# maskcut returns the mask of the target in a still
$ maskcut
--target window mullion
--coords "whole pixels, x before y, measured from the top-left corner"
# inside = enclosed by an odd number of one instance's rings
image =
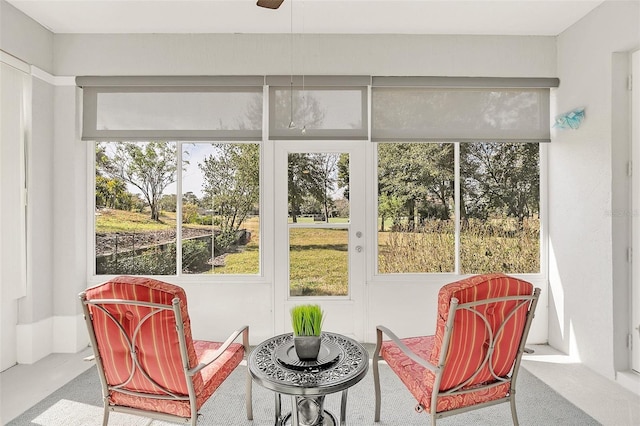
[[[176,157],[177,164],[176,173],[176,273],[178,276],[182,275],[182,209],[183,205],[182,186],[182,161],[183,163],[182,155],[183,151],[182,142],[177,142]]]
[[[454,244],[455,248],[454,269],[456,274],[460,274],[460,241],[461,219],[461,199],[460,168],[460,143],[454,143],[454,200],[455,218],[454,228],[455,226],[454,235],[455,242]]]

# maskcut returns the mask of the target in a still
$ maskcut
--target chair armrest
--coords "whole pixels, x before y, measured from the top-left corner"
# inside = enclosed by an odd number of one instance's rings
[[[379,350],[383,333],[389,337],[391,341],[395,343],[399,349],[413,361],[435,373],[439,370],[437,366],[432,364],[419,356],[409,348],[392,332],[387,328],[380,325],[376,327],[378,331],[377,336],[378,340],[376,350]]]
[[[248,348],[248,338],[249,326],[243,326],[233,332],[222,344],[216,351],[212,356],[210,360],[205,363],[200,363],[195,367],[187,372],[188,375],[192,376],[218,359],[238,337],[242,334],[243,338],[243,345],[245,348],[245,352]]]

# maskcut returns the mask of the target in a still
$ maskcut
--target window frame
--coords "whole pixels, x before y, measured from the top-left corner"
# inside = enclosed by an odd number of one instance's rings
[[[265,245],[263,236],[265,219],[263,215],[265,196],[263,189],[265,173],[263,169],[265,165],[264,156],[264,143],[250,140],[238,141],[205,141],[201,140],[191,141],[183,141],[163,140],[163,142],[176,143],[177,151],[176,161],[178,166],[176,180],[176,243],[182,240],[182,223],[177,219],[181,217],[183,200],[182,183],[183,177],[181,171],[183,144],[200,143],[204,144],[211,143],[225,143],[234,144],[241,143],[258,144],[260,155],[259,165],[260,169],[260,194],[259,198],[260,212],[259,273],[255,274],[185,274],[182,270],[182,244],[176,244],[176,274],[168,275],[156,275],[144,274],[138,276],[151,276],[158,279],[179,283],[243,283],[266,282],[272,268],[265,260]],[[96,243],[95,239],[96,229],[95,173],[96,167],[96,160],[95,155],[97,143],[106,141],[98,140],[93,140],[88,142],[91,148],[87,150],[87,163],[89,167],[90,175],[87,184],[88,203],[90,218],[87,222],[87,233],[88,239],[87,244],[89,255],[87,261],[87,269],[90,283],[100,283],[115,277],[121,274],[96,274]],[[120,141],[110,141],[116,144]],[[272,217],[271,212],[267,216]]]
[[[456,220],[454,225],[455,233],[455,270],[451,272],[436,273],[432,272],[418,273],[380,273],[378,267],[378,145],[386,142],[372,142],[370,172],[368,176],[371,181],[371,195],[368,209],[376,213],[367,218],[368,235],[374,236],[369,241],[367,253],[371,253],[367,270],[367,280],[373,284],[396,283],[413,283],[417,281],[441,285],[443,281],[452,281],[475,275],[475,273],[467,274],[460,273],[460,176],[460,145],[466,142],[449,142],[454,144],[455,196],[455,214]],[[547,162],[548,144],[539,143],[539,177],[540,181],[539,212],[540,229],[539,234],[540,260],[540,270],[536,273],[510,273],[508,274],[530,281],[543,281],[548,279],[548,202],[547,177],[548,166]]]
[[[262,121],[262,136],[258,141],[244,139],[245,143],[260,143],[260,273],[256,275],[229,275],[215,274],[184,274],[177,268],[177,274],[156,277],[178,283],[205,283],[210,284],[225,283],[244,284],[257,283],[272,284],[274,280],[274,273],[275,262],[273,250],[267,250],[276,244],[280,236],[276,236],[273,224],[275,223],[274,193],[273,184],[276,171],[274,165],[275,140],[271,139],[269,133],[269,117],[270,87],[268,83],[262,83],[263,116]],[[462,275],[456,272],[442,273],[379,274],[377,255],[377,205],[378,201],[377,162],[377,143],[371,141],[371,82],[366,89],[367,94],[366,109],[369,142],[365,147],[365,197],[367,210],[376,213],[365,217],[366,236],[375,234],[375,238],[366,238],[365,244],[366,266],[366,282],[371,284],[414,283],[440,285],[444,282],[459,279],[469,275]],[[534,282],[547,282],[549,273],[548,256],[549,251],[548,232],[548,172],[548,145],[540,142],[540,272],[529,274],[511,274]],[[92,255],[87,258],[87,273],[89,283],[100,283],[114,276],[110,275],[95,275],[95,144],[106,139],[97,138],[86,141],[88,145],[86,162],[90,175],[87,180],[87,193],[88,197],[87,210],[87,249]],[[216,138],[180,140],[171,137],[169,141],[182,142],[222,142],[237,143],[242,141],[229,139],[220,141]],[[453,142],[456,150],[456,193],[459,192],[459,142]],[[459,247],[456,247],[456,263],[459,258]],[[459,239],[459,230],[456,228],[456,239]],[[182,196],[178,202],[182,209]],[[102,83],[106,77],[98,77]],[[308,83],[315,83],[309,78]],[[460,270],[457,263],[456,271]],[[455,209],[459,209],[458,202]],[[455,217],[459,217],[458,210]]]

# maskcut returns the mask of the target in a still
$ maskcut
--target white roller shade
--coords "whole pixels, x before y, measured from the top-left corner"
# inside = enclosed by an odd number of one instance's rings
[[[304,76],[269,76],[266,80],[269,85],[269,139],[276,139],[367,139],[368,133],[368,94],[367,87],[370,82],[370,76]],[[288,127],[292,121],[295,127]]]
[[[496,141],[519,142],[550,142],[549,86],[558,84],[556,79],[504,79],[404,78],[375,78],[372,93],[372,141]],[[407,87],[407,84],[421,84],[422,86]],[[513,87],[519,85],[527,87]]]
[[[242,83],[242,78],[219,80],[205,80],[196,77],[191,83],[183,78],[176,80],[167,79],[167,83],[182,83],[175,86],[145,85],[143,79],[125,78],[120,81],[114,77],[102,79],[95,78],[78,78],[78,84],[83,86],[83,140],[148,140],[156,138],[178,140],[260,140],[262,132],[262,79],[260,85],[234,86],[229,84]],[[158,80],[150,79],[148,83],[159,84]],[[211,84],[197,86],[204,83]]]

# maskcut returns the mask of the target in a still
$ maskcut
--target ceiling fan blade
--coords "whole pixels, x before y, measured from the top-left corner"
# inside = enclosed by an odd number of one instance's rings
[[[270,9],[278,9],[283,2],[285,0],[258,0],[257,2],[257,6],[258,6]]]

